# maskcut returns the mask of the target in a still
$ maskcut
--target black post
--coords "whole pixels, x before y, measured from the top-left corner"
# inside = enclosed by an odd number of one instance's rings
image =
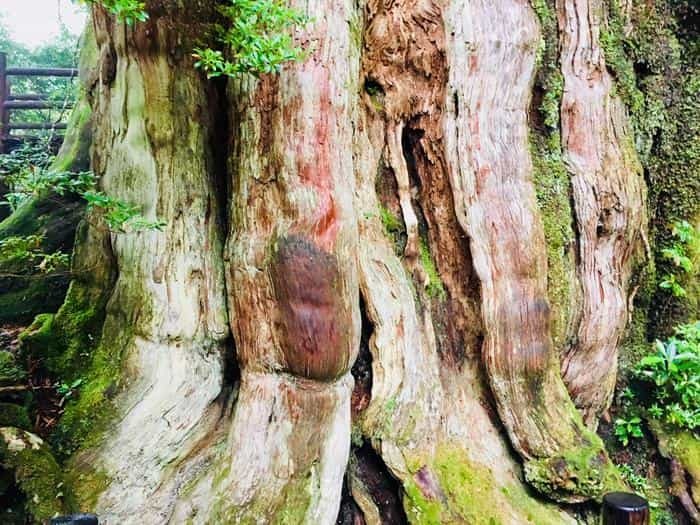
[[[602,525],[649,525],[650,521],[650,514],[648,502],[643,498],[635,494],[620,492],[613,492],[605,495],[603,499],[602,512]]]

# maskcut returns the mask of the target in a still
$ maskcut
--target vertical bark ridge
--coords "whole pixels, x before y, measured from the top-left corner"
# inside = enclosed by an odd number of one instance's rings
[[[231,157],[232,193],[226,260],[231,319],[242,377],[224,456],[209,486],[215,497],[212,507],[201,509],[196,518],[214,523],[255,521],[330,524],[337,518],[350,441],[351,366],[357,356],[360,340],[360,320],[357,272],[357,225],[353,203],[353,164],[351,155],[353,98],[348,86],[353,85],[357,74],[357,55],[347,22],[354,14],[352,3],[344,0],[318,0],[291,5],[306,12],[313,21],[297,38],[310,44],[310,54],[305,60],[285,66],[279,75],[235,79],[230,94],[235,142]]]
[[[372,394],[370,403],[358,418],[361,428],[405,491],[404,504],[409,522],[469,523],[492,519],[514,522],[528,522],[526,506],[533,505],[539,523],[565,523],[567,518],[530,500],[517,478],[516,468],[488,410],[479,364],[474,358],[481,326],[475,305],[479,300],[465,236],[458,222],[451,187],[443,128],[447,77],[444,22],[440,3],[377,1],[367,3],[363,48],[362,75],[365,90],[356,139],[357,204],[360,217],[360,283],[374,331],[369,346],[372,356]],[[403,234],[417,236],[419,256],[402,246]],[[523,495],[522,502],[507,498],[504,494]],[[482,506],[482,501],[497,501],[496,508]],[[401,157],[396,153],[399,130],[401,134]],[[411,235],[408,225],[415,217],[418,223]],[[400,212],[403,217],[391,217],[391,212]],[[401,249],[391,247],[391,238]]]
[[[468,352],[462,359],[460,367],[443,366],[428,298],[423,292],[417,299],[410,263],[398,257],[378,213],[380,203],[374,190],[377,167],[381,163],[384,123],[377,119],[364,120],[370,110],[366,108],[360,120],[356,137],[357,202],[360,228],[360,283],[368,318],[374,327],[368,345],[372,356],[372,394],[368,404],[356,417],[356,423],[403,489],[403,503],[410,523],[475,523],[492,518],[508,523],[569,523],[568,517],[531,499],[524,490],[518,478],[518,470],[489,413],[478,364]],[[362,509],[367,523],[380,523],[379,512],[361,483],[351,484],[354,499]]]
[[[358,183],[358,211],[364,218],[360,225],[360,283],[374,331],[370,343],[373,366],[372,394],[370,403],[359,419],[359,424],[391,471],[404,485],[412,483],[412,473],[407,461],[408,449],[428,460],[435,454],[442,396],[438,371],[439,365],[430,313],[415,303],[417,297],[426,297],[424,288],[429,285],[429,279],[421,260],[421,251],[428,249],[420,229],[419,214],[424,221],[417,194],[414,169],[404,143],[409,121],[415,115],[431,112],[432,91],[441,91],[441,85],[430,83],[430,70],[444,67],[439,48],[430,41],[431,29],[439,42],[441,36],[440,9],[436,3],[392,2],[372,0],[366,4],[363,37],[362,74],[365,90],[356,147],[356,168]],[[387,213],[392,216],[396,208],[378,200],[376,186],[388,188],[387,201],[397,201],[402,216],[391,218],[401,226],[391,226]],[[400,230],[406,234],[406,245],[399,250],[388,241],[386,229]],[[419,288],[416,297],[413,284]],[[394,243],[402,241],[396,236]]]
[[[475,1],[454,1],[447,15],[448,32],[451,36],[448,52],[450,96],[457,102],[448,108],[445,136],[447,140],[455,202],[460,225],[469,236],[475,270],[481,282],[482,313],[485,332],[482,355],[499,414],[515,448],[525,460],[527,479],[541,490],[558,499],[576,501],[600,494],[605,487],[619,482],[598,437],[586,432],[562,382],[550,334],[547,292],[547,262],[543,229],[536,203],[528,145],[528,114],[539,34],[534,13],[526,2],[511,0],[489,2]],[[574,456],[587,457],[583,462],[575,461]]]
[[[190,53],[195,34],[212,21],[213,9],[183,9],[174,3],[162,2],[152,10],[149,23],[130,27],[116,24],[102,9],[95,9],[96,36],[101,49],[102,71],[95,109],[100,124],[96,131],[94,169],[106,193],[140,207],[145,218],[165,221],[163,230],[111,235],[111,243],[119,273],[107,306],[101,345],[124,357],[126,374],[119,384],[123,387],[114,404],[121,408],[112,423],[114,431],[105,435],[101,444],[80,454],[75,464],[93,470],[92,478],[110,479],[94,508],[106,522],[158,521],[164,509],[172,504],[172,494],[161,500],[151,497],[171,472],[161,465],[178,463],[207,431],[200,423],[209,419],[222,384],[222,346],[228,332],[222,262],[222,238],[217,228],[218,211],[211,178],[210,130],[212,126],[206,81],[193,67]],[[84,488],[95,493],[94,484]]]
[[[635,253],[641,243],[646,226],[645,188],[641,167],[637,158],[624,104],[614,92],[614,81],[606,69],[599,33],[605,22],[603,0],[558,0],[557,6],[561,43],[561,66],[564,79],[564,90],[561,108],[562,142],[565,162],[571,172],[579,251],[578,275],[583,289],[582,314],[575,343],[563,357],[562,368],[565,382],[575,403],[582,411],[587,425],[594,429],[601,414],[610,405],[616,381],[618,346],[628,320],[629,284]]]

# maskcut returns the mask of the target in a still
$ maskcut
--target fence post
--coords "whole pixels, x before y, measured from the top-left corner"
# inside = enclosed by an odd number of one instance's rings
[[[601,525],[649,525],[650,519],[650,510],[647,500],[635,494],[622,492],[612,492],[604,495],[603,500]]]
[[[6,53],[0,52],[0,154],[5,153],[5,145],[9,132],[8,128],[9,120],[9,113],[5,107],[5,103],[9,98],[7,77],[6,73],[7,65],[7,58]]]

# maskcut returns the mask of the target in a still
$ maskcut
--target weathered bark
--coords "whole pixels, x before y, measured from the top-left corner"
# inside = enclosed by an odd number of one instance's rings
[[[546,272],[547,264],[543,229],[536,202],[529,153],[527,120],[539,33],[534,13],[528,4],[507,1],[498,3],[471,2],[453,5],[448,20],[451,35],[449,88],[453,102],[445,127],[451,168],[452,184],[460,225],[469,236],[475,270],[481,282],[481,308],[485,332],[482,353],[499,413],[515,448],[526,461],[526,475],[529,481],[556,498],[575,501],[606,490],[619,483],[599,439],[585,430],[561,380],[551,337]],[[587,457],[583,472],[577,466],[579,456]],[[501,21],[494,29],[493,20]]]
[[[301,37],[313,43],[313,52],[303,63],[286,66],[279,75],[235,82],[231,94],[234,146],[231,158],[231,215],[226,257],[230,311],[242,381],[229,435],[228,458],[222,463],[223,479],[213,487],[218,501],[210,518],[215,522],[245,520],[332,523],[337,513],[349,446],[351,378],[349,372],[359,347],[360,318],[356,263],[357,251],[357,223],[353,205],[352,120],[353,93],[347,89],[357,75],[357,53],[346,21],[353,9],[349,1],[320,0],[296,5],[314,20]]]
[[[616,381],[618,346],[628,320],[629,284],[635,253],[644,238],[647,220],[645,208],[645,186],[630,129],[626,109],[620,98],[613,93],[613,80],[607,70],[599,36],[603,25],[604,3],[598,0],[559,0],[557,4],[561,41],[561,61],[564,83],[561,111],[562,144],[567,167],[571,171],[579,257],[578,272],[583,291],[582,313],[575,344],[565,354],[562,361],[563,376],[573,400],[583,413],[587,425],[595,429],[602,413],[611,403]]]
[[[149,22],[127,27],[96,8],[95,24],[100,54],[100,75],[94,98],[96,136],[92,164],[106,193],[139,206],[146,217],[166,221],[164,230],[114,235],[104,230],[96,213],[80,235],[75,264],[96,271],[74,282],[65,305],[46,330],[76,335],[68,318],[94,303],[88,319],[100,339],[82,363],[74,343],[64,351],[88,379],[78,399],[68,405],[60,430],[71,440],[70,478],[84,510],[96,510],[105,523],[334,523],[343,502],[342,519],[356,523],[568,523],[573,517],[531,496],[522,482],[521,459],[527,481],[549,498],[572,503],[592,499],[622,483],[599,438],[584,425],[594,426],[609,402],[616,371],[617,347],[628,316],[628,281],[645,219],[644,192],[623,106],[596,51],[600,9],[582,2],[560,1],[563,153],[573,181],[574,228],[579,236],[577,266],[584,299],[579,313],[550,312],[546,240],[533,172],[529,117],[541,30],[533,6],[520,0],[431,2],[370,0],[358,6],[347,0],[293,2],[313,19],[296,37],[311,46],[309,56],[274,75],[248,76],[213,85],[193,68],[190,50],[216,19],[215,2],[148,1]],[[572,348],[554,348],[550,325],[555,316],[578,335]],[[97,436],[86,436],[83,420],[103,412]],[[573,284],[569,295],[555,304],[578,305]],[[358,354],[355,388],[350,372]]]
[[[228,336],[219,217],[211,142],[215,124],[210,109],[212,89],[193,67],[190,52],[196,37],[212,19],[213,10],[201,5],[176,9],[167,3],[154,7],[149,23],[131,28],[117,23],[101,9],[94,10],[94,23],[102,63],[94,107],[96,126],[93,167],[106,193],[139,206],[145,218],[164,220],[168,225],[161,231],[146,231],[117,235],[96,231],[95,236],[108,236],[117,276],[109,296],[100,342],[93,355],[94,376],[90,378],[91,399],[81,396],[81,403],[96,403],[118,391],[109,428],[99,443],[78,454],[73,464],[82,487],[78,491],[85,504],[95,504],[105,522],[159,521],[162,517],[161,501],[151,496],[164,479],[163,466],[179,461],[211,426],[220,411],[214,401],[221,392],[224,340]],[[108,365],[117,370],[100,370]]]

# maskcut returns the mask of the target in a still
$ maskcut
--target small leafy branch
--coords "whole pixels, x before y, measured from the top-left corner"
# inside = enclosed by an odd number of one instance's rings
[[[228,4],[220,7],[221,14],[228,22],[226,26],[217,25],[215,29],[216,41],[226,52],[219,49],[199,48],[194,49],[194,56],[197,60],[195,66],[204,70],[209,78],[223,76],[233,77],[247,73],[257,76],[261,74],[278,72],[284,63],[302,59],[305,54],[303,48],[295,44],[291,31],[296,27],[302,27],[308,23],[308,18],[298,10],[287,7],[282,0],[229,0]]]
[[[88,204],[89,209],[101,209],[108,228],[115,232],[125,233],[144,230],[161,230],[166,224],[159,220],[149,221],[144,218],[137,207],[97,191],[97,180],[92,172],[81,172],[77,173],[53,170],[49,167],[52,157],[36,150],[42,149],[42,145],[27,146],[8,155],[0,156],[0,179],[12,189],[0,204],[5,204],[13,211],[30,198],[50,193],[60,196],[73,194],[82,197]],[[31,239],[27,238],[25,243],[28,247],[37,240],[35,235]],[[13,241],[15,247],[20,245],[20,241]],[[44,258],[50,254],[43,254]]]
[[[145,230],[161,230],[166,224],[160,220],[151,221],[144,218],[137,207],[97,191],[97,180],[92,172],[75,173],[52,170],[50,166],[53,158],[48,152],[48,145],[40,143],[28,144],[7,155],[0,155],[0,180],[11,189],[0,204],[8,206],[13,212],[30,198],[53,194],[57,196],[77,195],[86,201],[89,209],[99,209],[109,230],[118,233],[126,233]],[[15,275],[31,273],[53,274],[69,269],[70,255],[60,251],[45,251],[45,237],[41,233],[22,236],[12,236],[0,239],[0,260],[2,264],[2,272],[7,275]]]
[[[626,464],[619,464],[617,466],[624,479],[635,492],[643,494],[649,490],[649,483],[646,477],[638,475],[630,465]]]
[[[109,12],[116,16],[120,20],[130,25],[136,22],[143,22],[148,20],[148,14],[145,8],[145,2],[138,0],[81,0],[88,5],[100,4]]]
[[[64,382],[59,382],[54,385],[57,394],[61,396],[61,406],[67,400],[73,397],[85,380],[82,378],[78,378],[69,384]]]
[[[671,231],[674,239],[672,244],[661,251],[662,257],[670,262],[670,263],[675,270],[665,274],[659,286],[670,291],[675,297],[686,297],[686,291],[682,285],[683,277],[692,273],[693,269],[693,263],[692,256],[697,247],[700,242],[700,236],[693,226],[686,221],[678,221],[673,224]]]
[[[3,262],[3,267],[12,268],[25,268],[29,266],[33,267],[42,273],[53,273],[67,267],[69,262],[69,255],[62,252],[57,252],[47,253],[42,248],[44,237],[39,235],[31,235],[27,236],[14,236],[5,238],[0,240],[0,258]]]
[[[623,446],[627,446],[632,438],[639,438],[643,437],[643,434],[641,426],[641,418],[638,416],[633,416],[629,418],[617,418],[614,423],[614,431],[615,435]]]
[[[288,7],[283,0],[229,0],[218,9],[227,24],[215,25],[214,35],[218,50],[207,47],[194,48],[193,56],[197,59],[195,66],[204,70],[209,78],[224,76],[232,77],[247,73],[257,76],[261,74],[278,72],[284,63],[302,59],[305,53],[302,47],[295,44],[292,34],[293,28],[306,26],[308,19],[301,11]],[[136,22],[142,22],[148,19],[145,2],[140,0],[81,0],[88,5],[100,4],[118,19],[130,25]]]
[[[109,229],[114,232],[125,233],[147,230],[156,230],[160,231],[168,224],[160,220],[150,221],[144,218],[140,213],[138,207],[130,205],[120,200],[108,196],[102,192],[91,191],[87,191],[81,194],[88,204],[88,209],[93,209],[97,208],[103,210],[103,217]]]

